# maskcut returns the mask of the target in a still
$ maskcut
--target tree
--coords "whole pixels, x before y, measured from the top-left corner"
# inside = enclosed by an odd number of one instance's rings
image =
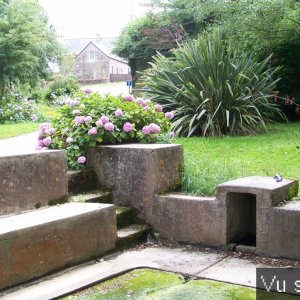
[[[114,51],[117,55],[127,59],[132,72],[133,80],[135,83],[139,76],[137,71],[142,71],[146,69],[153,56],[158,52],[167,55],[168,51],[176,46],[177,43],[182,41],[183,37],[183,32],[179,26],[175,23],[170,22],[170,20],[163,20],[160,16],[150,13],[144,17],[132,21],[128,26],[124,28],[116,44]]]
[[[49,26],[47,18],[42,8],[39,4],[37,0],[0,0],[0,81],[2,88],[2,97],[7,91],[9,86],[15,83],[29,83],[33,86],[39,78],[44,78],[47,74],[49,62],[55,62],[61,57],[62,49],[56,38],[55,32],[53,28]]]

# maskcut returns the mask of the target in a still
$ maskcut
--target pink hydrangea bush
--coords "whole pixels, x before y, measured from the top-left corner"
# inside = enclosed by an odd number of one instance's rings
[[[71,169],[79,170],[85,166],[86,162],[86,148],[95,146],[97,144],[134,143],[146,143],[165,142],[175,135],[170,132],[171,124],[170,120],[173,116],[172,112],[163,112],[162,106],[152,103],[149,99],[135,98],[131,95],[114,96],[108,95],[100,95],[97,93],[89,93],[85,92],[80,94],[78,98],[74,99],[69,99],[61,109],[60,115],[53,121],[52,125],[44,122],[41,126],[37,149],[49,148],[54,149],[65,149],[67,153],[68,164]]]

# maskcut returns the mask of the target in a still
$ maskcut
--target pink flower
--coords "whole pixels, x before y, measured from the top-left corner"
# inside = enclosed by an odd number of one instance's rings
[[[126,122],[123,126],[123,131],[127,133],[131,131],[132,131],[133,127],[133,126],[130,122]]]
[[[142,129],[143,134],[150,134],[151,131],[150,126],[144,126]]]
[[[149,126],[151,132],[156,133],[158,133],[159,134],[161,130],[159,126],[157,124],[153,123],[152,122]]]
[[[155,104],[154,107],[155,107],[155,111],[158,112],[162,112],[162,106],[159,104]]]
[[[100,120],[102,123],[104,125],[110,121],[108,117],[106,116],[102,116],[100,119]]]
[[[114,114],[115,114],[115,115],[117,118],[121,116],[122,116],[123,113],[121,109],[117,109]]]
[[[108,131],[113,131],[114,129],[114,124],[110,122],[104,124],[104,129]]]
[[[38,119],[37,115],[33,114],[31,117],[32,122],[36,122]]]
[[[82,164],[84,164],[86,162],[86,158],[87,157],[81,156],[77,159],[77,163]]]
[[[44,148],[42,146],[38,145],[37,145],[35,149],[36,150],[42,150]]]
[[[89,89],[84,89],[83,92],[85,94],[89,94],[93,93],[93,90]]]
[[[51,126],[51,124],[46,122],[42,123],[41,122],[39,129],[40,127],[40,130],[44,132],[45,130],[50,128]]]
[[[68,137],[66,140],[66,144],[67,143],[69,144],[73,142],[73,138],[72,137]]]
[[[169,119],[170,121],[174,116],[175,115],[171,112],[167,112],[166,114],[165,112],[165,118]]]
[[[51,143],[51,138],[49,137],[47,137],[43,139],[43,143],[45,147],[48,147]]]
[[[103,127],[103,123],[100,119],[95,122],[95,123],[97,127]]]
[[[174,131],[170,131],[172,132],[169,132],[169,137],[172,138],[176,136],[174,135],[176,135]]]
[[[68,99],[66,100],[65,101],[65,105],[69,106],[70,107],[76,106],[80,104],[81,103],[77,100]]]
[[[92,122],[92,117],[91,116],[87,116],[85,117],[84,118],[84,122],[88,123]]]
[[[79,110],[73,110],[72,114],[74,115],[78,115],[82,112]]]
[[[129,95],[122,95],[123,99],[130,102],[134,100],[134,97],[132,95],[128,94]]]
[[[55,128],[50,128],[45,130],[45,134],[50,135],[50,136],[53,135],[54,131],[55,133]]]
[[[88,130],[88,135],[96,135],[98,132],[96,127],[93,127]]]
[[[76,116],[74,120],[75,124],[77,125],[85,123],[85,117],[83,116]]]
[[[142,108],[147,111],[151,108],[147,105]]]
[[[137,98],[135,102],[141,106],[144,107],[148,104],[147,103],[144,99],[139,97],[140,98]]]
[[[43,139],[38,139],[38,146],[43,147],[44,146]]]

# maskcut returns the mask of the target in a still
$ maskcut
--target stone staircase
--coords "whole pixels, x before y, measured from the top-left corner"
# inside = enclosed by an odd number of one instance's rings
[[[121,206],[116,206],[117,233],[117,241],[116,250],[126,249],[127,248],[143,242],[147,241],[147,237],[151,230],[150,226],[140,223],[136,216],[136,212],[132,208]],[[93,190],[88,192],[73,194],[69,196],[69,202],[74,202],[91,203],[112,204],[112,193],[100,190]]]

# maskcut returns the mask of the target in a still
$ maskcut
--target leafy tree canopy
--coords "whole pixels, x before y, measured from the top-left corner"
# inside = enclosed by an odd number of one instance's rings
[[[259,60],[260,60],[273,53],[271,64],[274,66],[283,66],[280,74],[283,79],[280,83],[280,88],[289,93],[296,93],[300,79],[300,2],[296,0],[222,0],[151,0],[151,6],[157,13],[151,17],[156,19],[156,22],[150,22],[150,26],[153,28],[160,26],[171,26],[182,29],[187,35],[194,37],[206,31],[212,31],[219,30],[225,39],[230,41],[231,45],[239,51],[249,53]],[[141,70],[145,69],[148,63],[152,60],[153,52],[160,50],[158,45],[151,51],[139,51],[139,46],[143,38],[142,31],[137,29],[140,20],[136,20],[123,30],[123,34],[119,39],[117,53],[123,57],[129,58],[137,63],[142,59]],[[132,40],[130,28],[136,26],[135,36]],[[130,50],[127,54],[124,49]],[[148,48],[145,44],[143,48]]]
[[[0,0],[0,82],[2,86],[2,96],[7,90],[7,86],[15,82],[24,83],[28,82],[33,85],[38,79],[46,76],[48,68],[48,63],[57,61],[62,53],[62,49],[56,38],[55,32],[53,28],[49,26],[48,21],[43,9],[39,4],[37,0]]]

